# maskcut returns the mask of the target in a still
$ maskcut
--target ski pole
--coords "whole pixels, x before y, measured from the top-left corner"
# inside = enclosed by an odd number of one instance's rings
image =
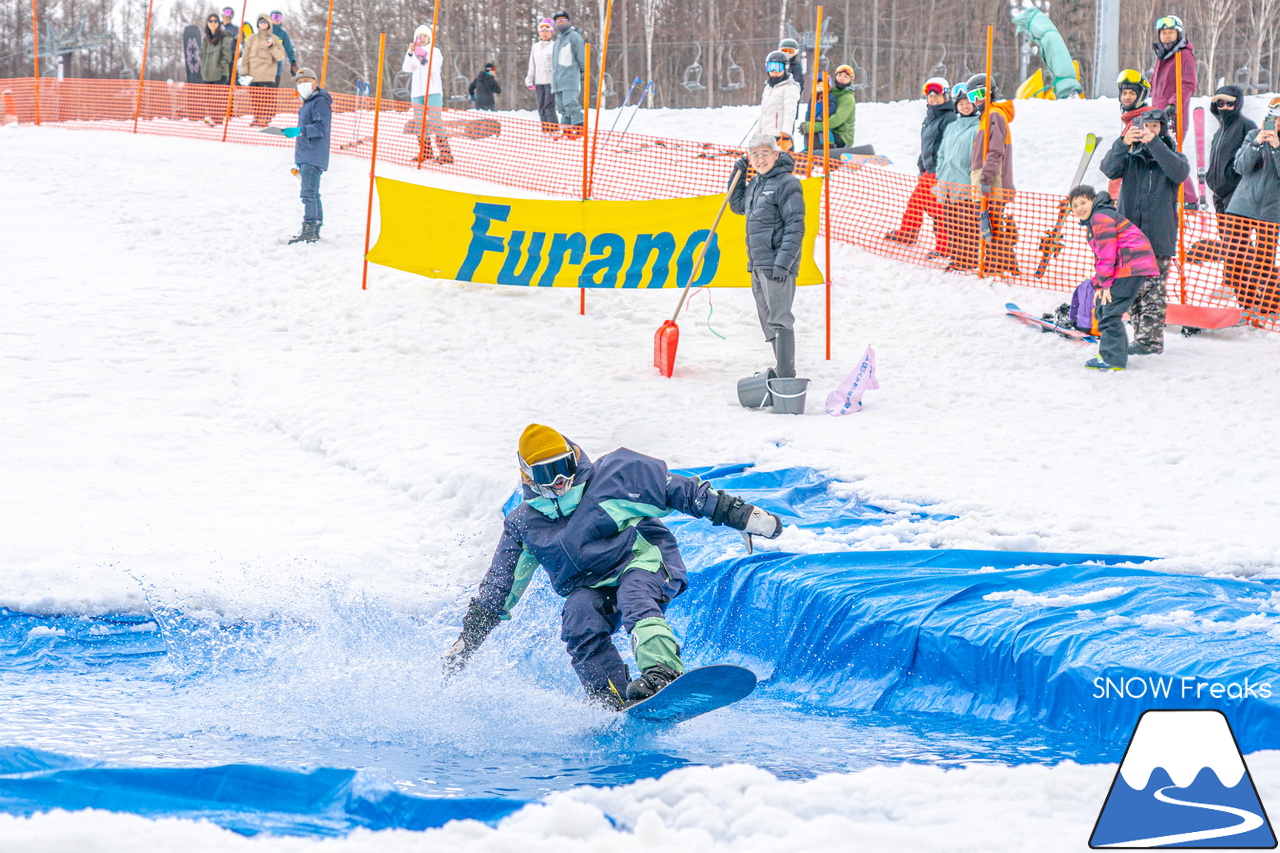
[[[623,104],[619,108],[619,112],[615,115],[615,119],[610,129],[611,134],[615,130],[622,113],[627,108],[631,96],[634,91],[635,87],[641,83],[641,79],[637,75],[633,81],[624,100]]]
[[[632,114],[624,128],[623,133],[627,133],[632,122],[638,113],[640,108],[651,89],[655,88],[652,81],[648,81],[638,101]]]

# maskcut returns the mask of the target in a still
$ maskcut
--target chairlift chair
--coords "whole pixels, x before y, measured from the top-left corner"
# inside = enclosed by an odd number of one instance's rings
[[[451,90],[455,90],[458,93],[449,95],[449,101],[466,101],[470,99],[470,95],[466,92],[470,83],[470,79],[460,71],[458,64],[458,58],[454,55],[453,62],[455,73],[450,86]]]
[[[947,80],[947,67],[945,63],[945,58],[947,50],[946,45],[942,45],[942,54],[937,63],[934,64],[929,73],[929,77],[941,77]]]
[[[603,72],[601,80],[601,97],[606,100],[615,94],[612,75],[607,72]]]
[[[700,59],[702,50],[700,42],[696,42],[697,54],[693,63],[685,69],[682,84],[685,89],[689,91],[703,91],[706,87],[702,84],[701,79],[703,71],[703,67],[700,63]]]
[[[743,68],[737,64],[732,55],[732,50],[731,46],[728,50],[729,65],[726,72],[726,83],[722,88],[725,90],[738,90],[745,87],[745,72]]]

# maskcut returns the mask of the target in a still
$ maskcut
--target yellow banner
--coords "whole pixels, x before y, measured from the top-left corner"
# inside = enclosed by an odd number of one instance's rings
[[[720,195],[653,201],[582,201],[516,199],[465,194],[378,177],[381,225],[377,243],[367,255],[371,262],[429,277],[497,284],[544,287],[639,288],[684,287],[724,197]],[[726,209],[694,286],[749,287],[744,218]],[[804,238],[797,284],[815,284],[825,280],[812,255],[819,222],[821,181],[815,178],[802,181],[806,209]]]

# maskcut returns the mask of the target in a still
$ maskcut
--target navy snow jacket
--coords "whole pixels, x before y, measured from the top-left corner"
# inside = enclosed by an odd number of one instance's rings
[[[303,101],[298,113],[297,126],[303,131],[295,140],[295,163],[299,165],[310,164],[326,170],[329,164],[332,105],[332,97],[326,89],[319,88],[309,97]]]
[[[576,444],[571,444],[580,456],[575,485],[558,500],[538,496],[527,484],[523,489],[523,501],[505,517],[502,536],[475,600],[482,606],[505,619],[527,587],[538,564],[546,570],[556,594],[567,596],[578,588],[614,585],[625,570],[637,569],[663,573],[673,597],[686,587],[686,571],[674,536],[658,518],[676,510],[695,517],[710,517],[718,504],[718,493],[701,480],[670,473],[663,461],[622,448],[606,454],[593,463]]]
[[[929,105],[921,128],[921,152],[917,164],[920,173],[936,174],[936,157],[947,126],[958,117],[953,101],[948,100],[938,105]]]
[[[758,270],[775,279],[775,269],[795,276],[799,271],[805,226],[805,205],[800,181],[792,173],[795,161],[789,153],[781,152],[772,170],[762,175],[758,175],[746,184],[740,179],[730,198],[729,205],[734,214],[745,215],[749,271]]]

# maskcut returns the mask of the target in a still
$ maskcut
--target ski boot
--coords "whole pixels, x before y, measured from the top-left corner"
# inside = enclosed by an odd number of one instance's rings
[[[917,242],[918,234],[912,234],[901,229],[894,229],[885,234],[884,239],[887,241],[895,242],[907,245],[913,245]]]
[[[626,699],[628,703],[641,701],[652,696],[679,677],[680,673],[662,664],[656,664],[644,670],[643,675],[627,684]]]

